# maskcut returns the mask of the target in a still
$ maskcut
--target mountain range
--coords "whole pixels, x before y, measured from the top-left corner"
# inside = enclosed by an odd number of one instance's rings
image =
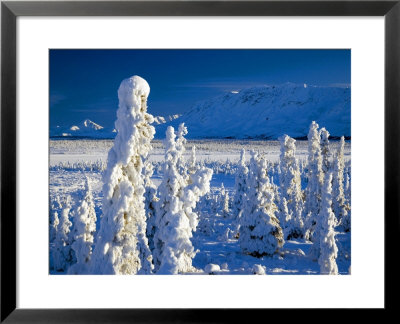
[[[312,86],[305,84],[297,84],[287,83],[280,85],[272,85],[235,90],[214,98],[195,103],[189,111],[183,115],[155,116],[153,125],[157,128],[155,138],[161,139],[165,137],[165,133],[168,126],[178,127],[183,122],[188,129],[187,138],[197,139],[204,138],[271,139],[276,139],[284,134],[301,139],[306,138],[310,124],[313,120],[329,131],[331,138],[343,136],[351,138],[351,88],[347,86]],[[105,128],[88,119],[80,123],[67,127],[55,127],[50,130],[50,137],[114,138],[116,134],[116,129]]]

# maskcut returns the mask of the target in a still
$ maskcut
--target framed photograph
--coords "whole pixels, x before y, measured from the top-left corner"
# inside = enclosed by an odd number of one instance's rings
[[[4,1],[1,5],[1,170],[1,322],[49,321],[54,322],[169,322],[224,322],[233,320],[238,312],[284,308],[371,308],[394,309],[392,294],[398,280],[393,273],[398,210],[399,18],[399,1],[128,1],[124,2]],[[307,290],[308,298],[298,297]]]

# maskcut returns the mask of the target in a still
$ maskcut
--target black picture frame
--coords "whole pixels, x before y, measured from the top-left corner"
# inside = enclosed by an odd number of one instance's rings
[[[1,322],[10,323],[109,323],[116,322],[120,323],[133,322],[137,323],[160,322],[170,323],[233,322],[238,321],[243,312],[251,312],[251,318],[265,315],[265,309],[216,309],[210,310],[196,309],[16,309],[17,292],[16,279],[16,215],[17,181],[16,166],[17,161],[16,118],[16,19],[20,16],[384,16],[385,22],[385,174],[384,182],[385,192],[385,310],[392,310],[397,306],[395,294],[399,282],[394,261],[398,254],[396,245],[391,241],[399,236],[399,208],[400,204],[399,185],[399,169],[400,143],[399,139],[400,119],[400,0],[390,1],[325,1],[321,0],[309,1],[280,1],[266,0],[258,1],[85,1],[1,1],[1,201],[1,267]]]

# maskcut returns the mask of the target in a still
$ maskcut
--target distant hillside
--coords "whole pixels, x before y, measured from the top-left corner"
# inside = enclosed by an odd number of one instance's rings
[[[251,88],[240,91],[233,91],[224,95],[195,104],[189,112],[174,120],[156,126],[156,138],[163,138],[167,127],[171,125],[175,127],[184,122],[188,129],[187,138],[234,138],[243,139],[250,138],[275,139],[284,134],[297,138],[303,138],[307,136],[310,123],[314,120],[322,127],[326,128],[330,133],[332,137],[351,136],[351,87],[328,87],[310,86],[287,83],[279,86],[267,86]]]

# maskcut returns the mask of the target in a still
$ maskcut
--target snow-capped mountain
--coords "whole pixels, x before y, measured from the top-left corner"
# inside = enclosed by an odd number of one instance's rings
[[[50,137],[74,137],[97,138],[111,138],[115,137],[116,133],[114,129],[108,129],[88,119],[87,119],[82,122],[78,124],[73,125],[69,127],[61,127],[57,126],[50,130]]]
[[[302,138],[307,136],[310,124],[314,120],[322,127],[328,129],[332,137],[351,136],[351,87],[327,87],[302,85],[287,83],[282,85],[264,86],[232,91],[224,95],[195,104],[190,111],[177,119],[156,126],[156,138],[163,138],[167,127],[171,125],[175,127],[184,122],[188,129],[188,138],[256,138],[275,139],[284,134],[297,138]]]

